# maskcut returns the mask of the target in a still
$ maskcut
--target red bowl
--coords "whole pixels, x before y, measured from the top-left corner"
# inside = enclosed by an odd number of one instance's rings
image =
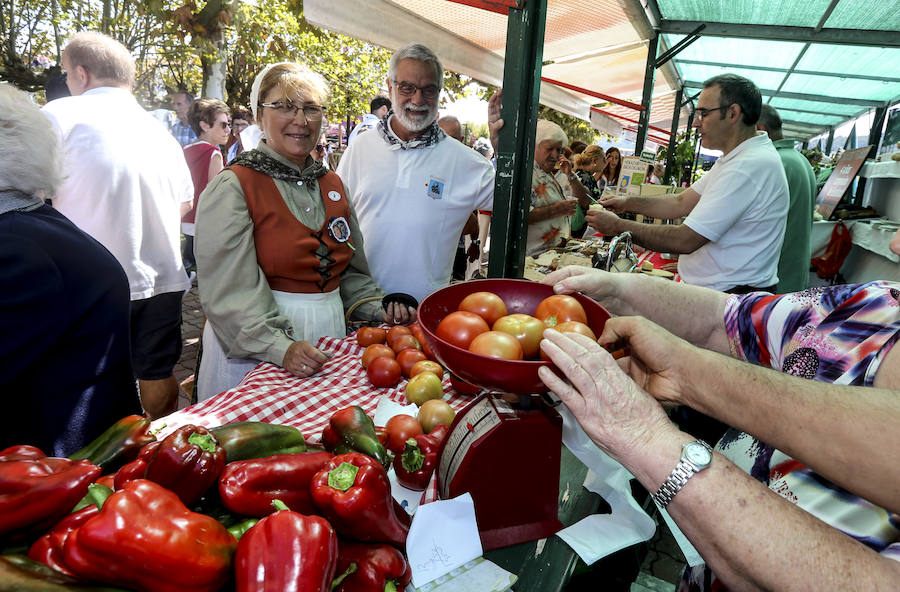
[[[547,390],[537,373],[540,366],[552,366],[550,362],[538,360],[506,360],[487,357],[455,346],[437,337],[435,331],[441,320],[450,313],[456,311],[460,302],[468,295],[475,292],[486,291],[495,293],[505,302],[509,314],[518,313],[533,314],[540,302],[554,293],[551,285],[517,279],[484,279],[454,284],[433,292],[421,302],[418,311],[418,319],[426,340],[440,362],[452,373],[463,380],[486,389],[501,392],[520,394],[541,393]],[[580,294],[572,294],[585,309],[589,326],[598,336],[601,332],[610,314],[596,302]]]

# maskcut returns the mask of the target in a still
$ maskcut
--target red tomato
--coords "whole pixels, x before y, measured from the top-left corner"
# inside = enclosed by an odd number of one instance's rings
[[[515,337],[519,342],[523,351],[523,358],[528,359],[535,358],[539,351],[539,345],[546,327],[543,322],[529,315],[518,313],[502,317],[494,323],[492,330],[507,333]]]
[[[367,376],[373,385],[380,388],[388,387],[392,387],[398,384],[401,378],[401,368],[399,363],[393,357],[383,356],[379,356],[372,360],[366,369]]]
[[[458,310],[471,312],[477,314],[483,318],[489,325],[493,325],[496,320],[503,316],[507,315],[507,307],[501,298],[495,294],[490,292],[475,292],[465,297],[458,306]]]
[[[392,348],[398,354],[403,351],[409,349],[414,349],[418,351],[421,347],[418,341],[411,335],[401,335],[394,340]]]
[[[390,328],[387,333],[386,340],[387,345],[393,348],[395,340],[403,335],[412,335],[411,331],[407,326],[397,325]]]
[[[397,361],[400,363],[403,375],[408,378],[411,377],[411,370],[416,363],[428,360],[422,351],[412,348],[401,350],[397,355]]]
[[[587,316],[582,306],[574,297],[567,295],[553,295],[541,301],[534,314],[535,317],[544,322],[547,327],[555,327],[556,324],[567,321],[577,321],[587,324]]]
[[[381,356],[386,356],[392,358],[396,357],[394,351],[386,345],[382,344],[372,344],[366,348],[362,355],[362,364],[364,368],[367,368],[371,361],[375,358]]]
[[[476,336],[472,341],[469,347],[469,351],[482,355],[494,358],[513,360],[521,360],[523,357],[523,351],[521,346],[516,338],[510,334],[498,331],[489,331]]]
[[[422,372],[431,372],[438,376],[441,379],[443,379],[444,368],[439,364],[430,360],[422,360],[424,361],[417,362],[413,365],[408,376],[411,378]]]
[[[357,334],[357,340],[360,346],[366,347],[373,344],[380,344],[385,343],[387,333],[384,329],[376,327],[362,327]]]
[[[386,433],[386,440],[384,444],[389,450],[395,454],[399,454],[403,452],[407,440],[416,436],[424,433],[423,429],[417,418],[407,415],[400,414],[393,417],[388,420],[384,428]]]
[[[433,360],[434,356],[432,351],[426,340],[424,332],[418,322],[410,324],[409,327],[413,335],[419,343],[423,351],[429,360]]]
[[[567,332],[574,333],[578,333],[586,336],[596,341],[596,336],[589,326],[583,323],[576,321],[565,321],[557,324],[554,329],[560,332],[567,333]]]
[[[478,335],[491,330],[488,325],[479,315],[466,311],[458,311],[448,314],[439,324],[435,333],[441,339],[460,348],[467,349],[472,340]]]

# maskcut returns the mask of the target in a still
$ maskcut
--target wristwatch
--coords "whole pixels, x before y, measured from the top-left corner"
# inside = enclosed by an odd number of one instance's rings
[[[713,451],[709,444],[702,440],[697,440],[683,445],[681,459],[671,473],[652,497],[657,504],[662,508],[666,507],[694,474],[705,469],[710,465],[713,455]]]

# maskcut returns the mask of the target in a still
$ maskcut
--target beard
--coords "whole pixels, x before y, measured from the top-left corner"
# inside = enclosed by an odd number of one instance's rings
[[[424,130],[436,120],[438,109],[436,100],[435,104],[432,108],[425,105],[418,107],[413,106],[408,103],[402,105],[399,109],[395,110],[394,114],[400,124],[405,128],[411,132],[420,132]],[[400,104],[397,100],[401,97],[394,97],[394,104]]]

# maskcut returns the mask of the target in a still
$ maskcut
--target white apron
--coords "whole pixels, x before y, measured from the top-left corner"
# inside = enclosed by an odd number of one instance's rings
[[[292,338],[297,341],[307,341],[315,345],[319,338],[326,336],[340,338],[346,335],[343,306],[339,288],[327,293],[293,293],[272,291],[280,314],[288,318],[293,328]],[[208,321],[204,328],[202,339],[203,350],[197,380],[198,401],[201,401],[236,386],[261,361],[252,359],[228,358],[222,348]]]

